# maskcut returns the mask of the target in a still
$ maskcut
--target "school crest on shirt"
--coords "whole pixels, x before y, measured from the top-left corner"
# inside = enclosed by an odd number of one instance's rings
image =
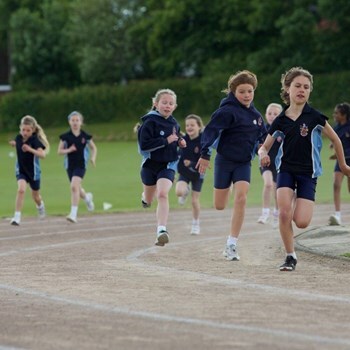
[[[199,148],[197,145],[194,149],[194,153],[197,154],[199,153]]]
[[[263,119],[260,117],[258,120],[258,124],[260,127],[263,123]]]
[[[161,136],[165,136],[163,135],[165,134],[163,130],[161,130],[160,133]]]
[[[304,122],[300,127],[300,135],[304,137],[308,135],[308,127]]]
[[[82,144],[85,144],[86,143],[86,139],[84,138],[82,138],[81,141]]]

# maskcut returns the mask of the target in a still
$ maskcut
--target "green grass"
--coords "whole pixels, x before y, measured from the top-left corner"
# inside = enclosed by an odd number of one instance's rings
[[[83,182],[83,187],[94,194],[96,212],[103,212],[103,202],[110,202],[113,206],[111,212],[126,211],[140,211],[140,195],[142,191],[142,186],[139,173],[141,158],[137,151],[136,141],[110,141],[123,139],[126,135],[129,140],[132,136],[132,125],[126,124],[109,124],[89,126],[86,130],[96,136],[95,140],[98,147],[97,167],[93,168],[90,164]],[[51,142],[51,151],[47,158],[41,161],[42,169],[42,180],[41,191],[49,215],[66,215],[70,208],[70,193],[69,182],[63,166],[63,157],[57,155],[58,135],[68,128],[58,128],[50,130],[45,130]],[[9,153],[15,150],[6,143],[14,135],[4,134],[0,136],[1,179],[0,194],[0,215],[7,217],[13,215],[17,185],[14,173],[15,158],[9,157]],[[327,160],[331,153],[326,140],[323,147],[323,162],[324,174],[318,180],[316,203],[333,203],[333,198],[332,184],[334,161]],[[252,178],[250,190],[248,197],[248,206],[261,206],[262,179],[258,167],[257,158],[252,162]],[[201,195],[201,204],[203,208],[212,208],[213,186],[213,160],[211,160],[212,169],[208,170]],[[28,188],[23,210],[23,216],[36,215],[36,210]],[[173,189],[170,194],[170,202],[171,208],[178,208],[177,199]],[[350,202],[345,182],[342,189],[342,202]],[[79,214],[87,213],[85,205],[80,203]],[[190,202],[185,207],[190,208]],[[154,210],[155,206],[150,210]]]

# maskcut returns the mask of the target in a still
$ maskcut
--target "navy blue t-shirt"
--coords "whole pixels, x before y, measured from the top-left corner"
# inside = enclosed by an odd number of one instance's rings
[[[65,168],[70,170],[78,168],[85,169],[89,160],[90,152],[88,145],[92,137],[91,135],[82,130],[81,130],[79,135],[75,136],[71,130],[59,136],[60,140],[62,140],[64,144],[65,150],[74,144],[77,150],[74,152],[69,153],[65,155],[64,162]]]

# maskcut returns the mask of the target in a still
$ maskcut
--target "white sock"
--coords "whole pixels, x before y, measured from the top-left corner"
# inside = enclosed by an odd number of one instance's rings
[[[287,256],[291,256],[295,259],[297,260],[297,257],[295,251],[291,253],[287,253]]]
[[[341,212],[340,211],[336,211],[335,214],[336,217],[340,219],[341,217]]]
[[[37,205],[37,208],[40,209],[44,207],[44,203],[45,202],[41,201],[40,205]]]
[[[79,206],[71,206],[70,216],[74,218],[75,218],[77,217],[78,207]]]
[[[160,233],[162,231],[166,231],[166,226],[162,225],[158,225],[157,229],[157,233]]]
[[[267,216],[269,216],[270,213],[270,209],[268,208],[263,208],[262,211],[262,215]]]
[[[232,244],[236,246],[237,244],[238,238],[236,237],[234,237],[230,235],[229,237],[228,235],[227,241],[227,245],[232,245]]]
[[[192,221],[192,225],[198,225],[199,227],[199,219],[193,219]]]
[[[278,216],[279,214],[279,210],[276,208],[274,208],[273,213],[273,215]]]
[[[19,211],[15,211],[14,218],[16,221],[20,221],[21,217],[21,212]]]

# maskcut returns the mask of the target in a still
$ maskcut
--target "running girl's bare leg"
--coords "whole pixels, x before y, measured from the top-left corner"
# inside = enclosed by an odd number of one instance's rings
[[[310,223],[312,219],[313,212],[314,206],[314,201],[306,199],[301,198],[297,198],[295,202],[295,207],[293,216],[293,220],[298,228],[307,228]]]
[[[81,178],[77,176],[73,176],[71,182],[71,205],[77,207],[79,203],[82,178]]]
[[[231,236],[238,238],[243,224],[245,213],[246,204],[248,191],[249,191],[250,184],[245,181],[237,181],[234,185],[234,196],[233,211],[231,221]]]
[[[186,195],[187,195],[188,189],[188,183],[185,181],[177,181],[175,191],[177,197],[182,197]]]
[[[172,186],[172,182],[168,179],[164,178],[160,178],[157,182],[157,198],[158,202],[157,211],[157,220],[158,226],[163,225],[161,226],[166,226],[168,220],[169,208],[169,202],[168,195],[170,190]]]
[[[215,209],[220,210],[224,210],[227,205],[230,193],[231,193],[231,186],[225,189],[220,189],[214,188],[214,205]]]
[[[288,253],[294,253],[294,237],[293,232],[292,223],[294,208],[294,191],[291,189],[286,187],[282,187],[277,189],[277,199],[279,211],[279,222],[280,234],[287,254]]]
[[[263,199],[262,197],[263,203],[263,208],[270,208],[272,194],[273,194],[275,188],[274,185],[272,172],[269,170],[265,171],[264,171],[262,175],[264,183],[263,192]]]
[[[192,211],[193,219],[197,220],[199,219],[200,209],[200,202],[199,200],[200,196],[200,192],[194,191],[192,189]]]
[[[151,204],[154,199],[156,193],[157,187],[157,185],[149,186],[143,184],[144,201],[145,199],[146,203]]]
[[[32,197],[37,206],[40,206],[42,203],[42,198],[40,194],[40,191],[38,190],[32,190]]]
[[[335,210],[336,212],[340,212],[341,210],[341,189],[343,178],[344,176],[342,172],[334,172],[333,177],[333,194]]]
[[[21,211],[23,207],[26,189],[27,187],[27,183],[25,180],[21,179],[17,181],[18,186],[16,198],[15,209],[16,212],[21,212]]]

